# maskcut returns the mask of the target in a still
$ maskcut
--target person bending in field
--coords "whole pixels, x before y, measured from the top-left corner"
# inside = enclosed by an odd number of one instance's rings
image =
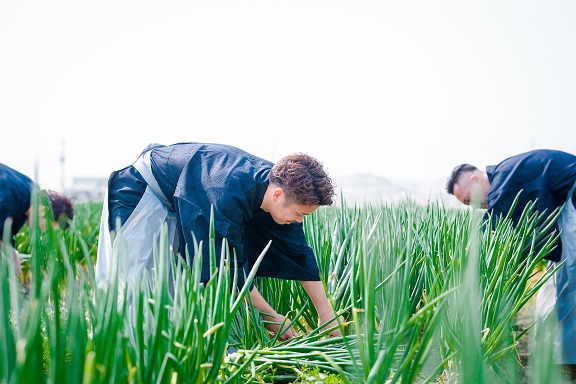
[[[9,230],[10,241],[13,248],[15,266],[17,274],[21,276],[21,264],[20,259],[29,256],[19,254],[15,249],[15,235],[26,223],[30,226],[32,219],[32,196],[34,188],[37,185],[27,176],[4,164],[0,163],[0,242],[4,241],[4,233],[5,229]],[[49,204],[54,220],[52,224],[54,229],[60,227],[64,229],[68,228],[70,222],[73,218],[74,212],[74,204],[72,199],[67,196],[51,190],[42,190],[39,192],[47,196]],[[40,205],[38,209],[39,214],[38,218],[40,228],[43,232],[46,228],[46,217],[45,206]],[[9,227],[5,227],[5,223],[8,218],[12,218],[12,222]]]
[[[507,214],[519,192],[517,207],[512,214],[513,223],[517,222],[524,208],[530,201],[535,202],[535,209],[540,213],[550,214],[557,208],[563,207],[558,220],[552,230],[560,230],[560,241],[548,256],[552,268],[561,262],[565,262],[556,273],[538,292],[536,312],[546,314],[556,312],[557,322],[560,327],[559,334],[561,350],[557,360],[576,379],[576,213],[575,209],[576,197],[576,156],[556,150],[534,150],[511,157],[498,164],[486,167],[486,171],[482,171],[469,164],[463,164],[454,168],[447,184],[447,192],[453,195],[464,204],[480,206],[487,209],[486,216],[491,212],[493,218]],[[547,292],[552,292],[552,301],[544,299]],[[555,311],[550,310],[555,307]]]
[[[334,314],[319,276],[319,271],[312,248],[306,243],[302,220],[322,206],[332,205],[334,196],[334,185],[320,162],[308,155],[299,153],[286,156],[275,164],[230,145],[188,142],[169,145],[149,145],[133,164],[111,174],[103,210],[96,266],[96,280],[99,285],[110,276],[113,251],[120,247],[118,239],[111,241],[110,231],[115,229],[118,222],[122,230],[122,252],[117,252],[120,258],[117,262],[120,286],[128,289],[126,297],[145,273],[149,273],[153,267],[153,246],[157,243],[162,224],[167,222],[169,236],[173,249],[182,255],[194,255],[194,240],[203,241],[202,282],[209,281],[209,232],[212,207],[214,216],[216,255],[219,260],[221,254],[222,240],[226,239],[231,255],[236,255],[240,288],[257,258],[271,240],[271,245],[257,271],[256,275],[291,280],[300,280],[318,312],[320,323],[331,327],[335,325]],[[274,334],[281,333],[280,339],[285,340],[295,336],[297,332],[289,325],[280,331],[280,323],[290,324],[290,320],[275,311],[252,284],[250,294],[255,307],[265,314],[263,318],[269,321],[266,328]],[[330,334],[341,335],[337,328]]]

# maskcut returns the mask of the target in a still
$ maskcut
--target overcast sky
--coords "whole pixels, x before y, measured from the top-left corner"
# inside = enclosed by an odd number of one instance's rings
[[[366,173],[387,178],[430,182],[447,177],[454,165],[467,162],[481,167],[533,148],[551,148],[576,153],[576,1],[461,1],[358,1],[103,1],[0,1],[0,161],[36,178],[43,188],[61,189],[62,179],[68,187],[74,177],[107,177],[110,172],[130,164],[147,144],[193,141],[229,143],[274,162],[287,153],[302,151],[321,159],[334,179],[354,173]],[[64,167],[59,159],[65,153]]]

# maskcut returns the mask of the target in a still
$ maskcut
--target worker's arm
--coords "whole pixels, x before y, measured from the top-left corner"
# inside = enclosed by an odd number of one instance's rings
[[[20,261],[21,255],[17,252],[15,248],[12,248],[14,263],[16,274],[19,277],[23,276],[22,275],[21,263]],[[4,244],[1,240],[0,243],[0,247],[4,248]],[[23,256],[27,256],[29,255],[25,255]]]
[[[21,267],[20,256],[16,249],[13,249],[14,259],[14,263],[17,276],[20,277],[22,276],[22,271]]]
[[[335,318],[336,316],[332,307],[328,299],[323,285],[321,281],[301,281],[302,286],[306,291],[311,299],[316,309],[319,316],[319,325],[329,322],[322,328],[329,328],[339,325]],[[341,336],[341,331],[337,328],[330,332],[330,336]],[[340,321],[341,323],[345,320],[340,315]]]

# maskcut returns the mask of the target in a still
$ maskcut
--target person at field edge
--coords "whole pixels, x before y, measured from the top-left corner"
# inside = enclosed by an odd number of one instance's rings
[[[461,202],[468,205],[479,203],[481,207],[487,209],[486,216],[491,212],[493,217],[507,214],[515,198],[519,194],[517,206],[512,215],[513,223],[517,222],[526,204],[531,201],[535,202],[535,209],[540,213],[550,214],[557,208],[562,208],[560,215],[552,230],[560,230],[560,238],[552,252],[547,257],[551,267],[564,260],[564,263],[547,284],[540,289],[537,298],[537,313],[550,312],[554,308],[559,326],[560,352],[556,362],[564,365],[572,374],[576,375],[576,215],[575,207],[576,203],[576,156],[562,151],[541,149],[519,154],[506,159],[497,165],[487,166],[484,172],[469,164],[463,164],[454,168],[447,182],[447,192],[454,195]],[[551,301],[544,296],[551,290]]]
[[[21,275],[21,266],[20,259],[28,256],[26,255],[20,255],[15,249],[15,236],[26,223],[30,226],[32,217],[32,196],[34,188],[38,186],[27,176],[4,164],[0,163],[0,244],[4,239],[4,230],[9,229],[10,233],[10,240],[13,248],[14,258],[17,274]],[[72,199],[65,195],[52,190],[45,190],[39,191],[47,196],[54,221],[52,223],[54,230],[60,226],[63,230],[69,227],[69,222],[73,219],[74,211],[74,204]],[[39,208],[39,226],[42,231],[46,229],[45,207],[42,204]],[[5,228],[5,223],[8,218],[13,219],[9,228]]]
[[[130,291],[143,275],[150,272],[153,265],[152,247],[157,243],[163,223],[167,223],[169,239],[173,249],[181,255],[194,255],[194,240],[203,241],[202,281],[206,283],[210,279],[208,241],[212,207],[216,236],[216,256],[220,257],[223,238],[227,241],[231,255],[236,255],[240,288],[257,258],[271,239],[271,245],[257,271],[256,275],[291,280],[300,280],[318,312],[320,323],[331,327],[336,325],[335,316],[319,276],[319,272],[312,248],[306,243],[302,220],[322,206],[333,204],[334,185],[319,161],[303,153],[288,155],[275,164],[230,145],[207,143],[186,142],[169,145],[150,144],[133,164],[112,173],[109,178],[102,218],[96,266],[96,283],[103,284],[111,272],[113,250],[122,247],[117,264],[120,285],[130,298]],[[272,309],[253,284],[250,293],[254,306],[262,312],[269,331],[274,334],[281,331],[280,324],[289,320]],[[285,326],[280,339],[285,340],[297,335],[292,326]],[[122,235],[111,241],[111,230]],[[337,327],[331,334],[341,335]]]

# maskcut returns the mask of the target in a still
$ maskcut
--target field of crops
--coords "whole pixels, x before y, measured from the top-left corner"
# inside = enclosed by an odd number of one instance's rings
[[[495,231],[482,230],[482,211],[446,209],[436,202],[423,206],[407,201],[402,204],[322,207],[304,221],[307,239],[315,251],[324,284],[334,309],[345,318],[342,337],[328,337],[306,293],[298,282],[259,278],[253,281],[274,309],[292,319],[299,336],[284,343],[269,335],[244,290],[235,296],[235,280],[229,276],[230,255],[210,255],[213,278],[207,285],[200,284],[200,257],[175,260],[165,241],[156,249],[157,268],[150,280],[144,277],[131,305],[118,304],[118,285],[95,288],[94,271],[101,207],[100,203],[78,204],[72,227],[65,232],[24,228],[17,236],[18,251],[33,255],[24,266],[28,280],[22,285],[15,274],[12,257],[0,257],[0,383],[425,383],[555,383],[550,344],[540,339],[528,369],[521,364],[516,345],[524,335],[516,330],[516,316],[550,275],[543,273],[539,279],[530,278],[557,238],[542,236],[541,229],[556,219],[537,216],[529,205],[515,230],[507,218],[499,218]],[[174,294],[168,294],[171,274]]]

